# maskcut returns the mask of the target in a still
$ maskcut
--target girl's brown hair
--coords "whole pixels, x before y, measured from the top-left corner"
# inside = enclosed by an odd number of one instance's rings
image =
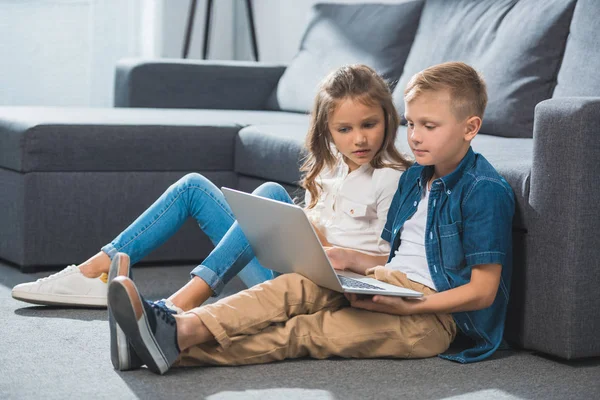
[[[308,153],[300,170],[304,173],[299,185],[310,192],[311,200],[307,207],[312,209],[317,203],[322,188],[315,180],[325,167],[333,168],[337,159],[330,149],[333,142],[328,126],[328,120],[340,101],[349,98],[369,106],[378,105],[382,107],[385,119],[385,137],[382,145],[370,163],[373,168],[380,168],[389,167],[400,170],[406,169],[412,164],[400,154],[394,145],[399,124],[399,117],[393,101],[390,89],[383,79],[371,68],[365,65],[349,65],[340,68],[330,74],[321,82],[311,115],[311,123],[306,139],[306,146]]]

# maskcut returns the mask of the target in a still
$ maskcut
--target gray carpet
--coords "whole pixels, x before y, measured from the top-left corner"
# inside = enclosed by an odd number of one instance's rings
[[[472,365],[461,365],[436,358],[421,360],[316,360],[304,359],[257,366],[174,369],[164,376],[158,376],[145,369],[129,372],[118,372],[112,369],[109,352],[109,335],[106,310],[66,309],[34,306],[11,299],[10,290],[15,284],[36,279],[48,273],[25,275],[13,267],[0,263],[0,399],[63,399],[67,398],[146,399],[172,398],[209,399],[369,399],[403,398],[412,399],[600,399],[600,358],[574,362],[564,362],[523,351],[500,351],[492,360]],[[134,279],[142,292],[150,298],[166,297],[186,282],[191,265],[168,267],[134,267]],[[235,279],[226,288],[227,294],[238,290],[242,284]]]

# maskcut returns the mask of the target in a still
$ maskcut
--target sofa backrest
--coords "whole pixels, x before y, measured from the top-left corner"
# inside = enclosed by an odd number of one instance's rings
[[[570,32],[567,42],[563,60],[557,79],[557,85],[554,92],[553,97],[581,96],[600,96],[600,0],[578,0],[570,27]]]
[[[403,91],[412,75],[432,65],[449,61],[463,61],[471,65],[481,72],[487,84],[489,100],[481,131],[487,134],[510,137],[532,137],[535,104],[552,96],[563,53],[576,0],[426,0],[419,24],[418,30],[401,78],[394,92],[394,98],[400,112],[404,110]]]

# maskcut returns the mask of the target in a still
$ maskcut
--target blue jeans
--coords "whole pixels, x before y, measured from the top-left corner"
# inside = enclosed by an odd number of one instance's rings
[[[222,193],[216,186],[202,175],[193,173],[185,176],[167,189],[159,199],[109,244],[103,247],[102,251],[112,259],[117,252],[123,252],[129,255],[133,265],[153,250],[161,245],[177,231],[190,216],[194,217],[200,227],[207,235],[216,247],[204,261],[191,272],[192,277],[197,276],[204,280],[211,288],[215,295],[219,294],[225,284],[236,275],[249,287],[273,278],[279,274],[260,265],[257,260]],[[288,203],[294,202],[283,187],[275,183],[268,182],[257,188],[253,193],[257,195]]]

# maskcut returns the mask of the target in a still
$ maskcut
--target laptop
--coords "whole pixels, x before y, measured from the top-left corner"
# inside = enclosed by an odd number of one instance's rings
[[[383,295],[409,297],[421,297],[422,293],[413,290],[392,285],[349,271],[338,271],[333,268],[307,216],[301,207],[223,187],[222,190],[238,222],[258,260],[263,266],[279,273],[299,273],[320,286],[339,292],[373,295]]]

